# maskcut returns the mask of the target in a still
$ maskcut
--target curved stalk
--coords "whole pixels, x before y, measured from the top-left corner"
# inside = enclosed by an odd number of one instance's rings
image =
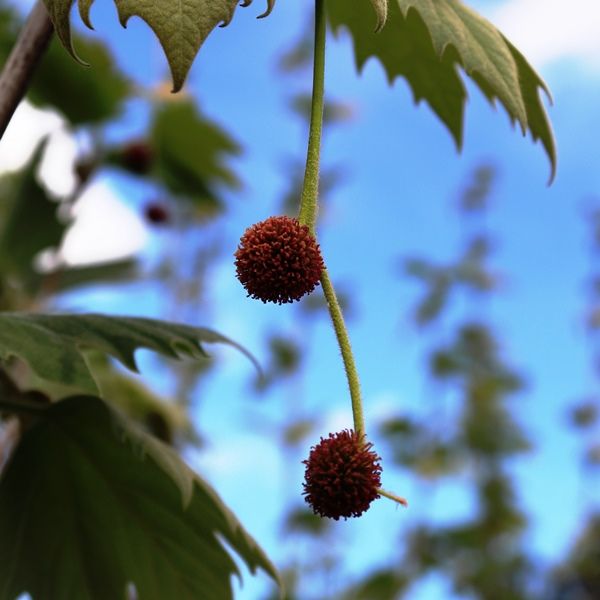
[[[315,33],[313,83],[309,137],[305,175],[298,219],[300,223],[308,226],[313,236],[316,236],[316,225],[318,209],[320,154],[323,124],[326,32],[325,0],[315,0]],[[321,273],[321,282],[332,322],[342,356],[351,396],[354,430],[357,434],[364,436],[365,430],[359,379],[344,319],[335,291],[326,269]]]
[[[333,286],[328,274],[327,269],[324,269],[321,276],[321,283],[343,360],[351,396],[354,430],[359,436],[365,436],[365,428],[360,386],[359,378],[351,346],[349,336],[345,324],[342,311]]]

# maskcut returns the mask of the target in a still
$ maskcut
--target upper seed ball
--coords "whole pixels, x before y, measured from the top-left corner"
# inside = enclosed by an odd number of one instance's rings
[[[236,275],[250,296],[266,302],[285,303],[292,302],[313,291],[319,282],[324,265],[319,246],[308,227],[299,223],[297,219],[283,216],[269,218],[248,228],[242,237],[235,255]]]

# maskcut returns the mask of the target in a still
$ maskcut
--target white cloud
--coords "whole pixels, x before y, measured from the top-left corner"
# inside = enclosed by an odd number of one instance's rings
[[[69,264],[86,264],[118,259],[137,253],[145,244],[147,237],[147,231],[140,217],[121,202],[108,185],[104,183],[94,183],[86,190],[73,209],[75,223],[67,233],[61,250],[62,258]]]
[[[492,21],[524,54],[533,65],[538,68],[561,59],[573,59],[583,62],[588,67],[600,71],[600,2],[596,0],[532,0],[508,0],[489,16]]]
[[[50,111],[36,109],[27,102],[22,102],[15,113],[0,143],[0,172],[20,170],[30,159],[40,140],[44,137],[59,131],[63,125],[63,121],[57,113]]]
[[[20,104],[9,125],[0,145],[0,173],[20,170],[30,161],[33,153],[42,139],[48,137],[48,144],[40,166],[40,177],[49,191],[57,196],[65,196],[73,192],[76,184],[72,166],[77,154],[77,145],[75,139],[67,132],[64,119],[55,112],[50,110],[39,110],[26,101]]]
[[[59,128],[50,135],[48,146],[42,160],[40,167],[40,177],[47,189],[58,197],[65,197],[74,192],[77,183],[75,175],[73,171],[73,165],[77,156],[77,144],[74,138],[63,128]]]
[[[147,231],[140,217],[120,201],[118,197],[106,183],[95,183],[86,190],[73,209],[74,223],[67,233],[59,256],[68,264],[85,264],[119,259],[139,252],[146,242]],[[16,112],[0,144],[0,174],[21,169],[30,159],[41,139],[49,136],[48,146],[41,162],[39,175],[43,183],[52,194],[64,197],[73,192],[76,184],[73,172],[73,165],[77,155],[77,143],[73,136],[66,130],[64,121],[56,112],[36,109],[27,102],[22,102]],[[55,257],[46,257],[47,264],[55,264]]]

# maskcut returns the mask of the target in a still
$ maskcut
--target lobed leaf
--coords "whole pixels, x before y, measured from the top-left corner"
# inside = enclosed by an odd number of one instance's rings
[[[62,315],[15,313],[0,313],[0,360],[15,356],[26,362],[34,373],[42,379],[52,383],[59,383],[86,393],[98,394],[98,388],[83,353],[86,349],[95,350],[115,358],[131,370],[137,371],[134,354],[137,349],[145,348],[173,358],[184,356],[199,357],[206,356],[201,343],[224,343],[235,347],[243,353],[256,365],[255,359],[242,347],[224,336],[209,329],[142,318],[105,316],[96,314]]]
[[[164,50],[171,69],[174,85],[174,92],[181,89],[191,66],[202,44],[215,27],[227,25],[232,19],[239,0],[186,0],[185,2],[169,0],[114,0],[121,24],[125,27],[132,16],[139,16],[150,26],[158,38]],[[71,37],[70,10],[74,0],[44,0],[58,35],[67,50],[76,58]],[[88,27],[93,28],[90,19],[90,9],[95,0],[77,0],[81,18]],[[260,17],[268,16],[273,8],[276,0],[267,0],[267,9]],[[253,0],[242,0],[241,6],[249,6]]]
[[[253,573],[261,568],[278,582],[278,573],[264,553],[210,486],[189,469],[171,449],[132,426],[97,397],[71,397],[50,406],[39,420],[26,431],[0,478],[0,600],[12,600],[26,591],[36,600],[59,598],[66,600],[102,600],[125,597],[126,586],[133,584],[140,600],[183,599],[232,600],[231,576],[239,573],[230,553],[221,543],[222,538]]]
[[[371,56],[381,62],[391,84],[397,77],[404,77],[410,85],[416,101],[425,100],[450,131],[458,147],[462,145],[466,91],[457,69],[459,65],[491,102],[497,100],[506,110],[512,122],[519,124],[523,134],[530,133],[534,140],[540,140],[551,163],[551,177],[555,176],[556,150],[552,130],[540,96],[540,90],[549,95],[547,86],[516,48],[489,22],[457,0],[389,0],[386,26],[375,35],[372,10],[366,1],[327,0],[330,21],[335,31],[343,27],[348,29],[353,39],[356,64],[360,70]]]

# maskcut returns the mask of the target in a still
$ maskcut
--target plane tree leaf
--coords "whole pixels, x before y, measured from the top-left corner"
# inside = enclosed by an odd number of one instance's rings
[[[188,468],[174,451],[129,423],[100,399],[86,396],[75,396],[51,405],[25,433],[0,477],[0,600],[12,600],[27,591],[34,600],[57,597],[66,600],[101,600],[126,597],[125,590],[133,585],[140,600],[182,599],[229,600],[233,598],[231,577],[240,574],[231,554],[238,556],[253,574],[260,568],[278,582],[277,571],[264,553],[210,486]]]
[[[116,407],[154,436],[171,446],[175,446],[182,441],[197,445],[201,445],[201,440],[189,413],[188,406],[172,398],[160,395],[148,385],[139,377],[119,369],[107,356],[96,353],[88,353],[86,357],[101,393],[101,397],[109,400],[110,404]]]
[[[524,134],[529,132],[534,140],[541,142],[549,158],[553,177],[556,164],[556,152],[553,134],[541,97],[541,91],[549,95],[546,85],[518,50],[489,22],[458,0],[389,0],[386,24],[378,34],[373,31],[378,22],[374,19],[372,6],[366,1],[327,0],[330,23],[335,31],[345,27],[352,36],[357,67],[361,69],[370,57],[374,57],[382,64],[390,83],[399,77],[404,77],[410,86],[416,102],[425,100],[450,131],[458,147],[462,145],[465,102],[467,95],[457,67],[461,67],[491,102],[498,101],[506,110],[512,122],[518,124]]]
[[[181,89],[194,59],[204,41],[216,26],[228,24],[232,19],[239,0],[190,0],[174,2],[170,0],[114,0],[121,24],[125,27],[132,16],[139,16],[150,26],[158,38],[165,52],[172,73],[175,91]],[[76,56],[71,37],[70,12],[73,0],[44,0],[61,42],[72,55]],[[86,25],[91,28],[90,10],[95,0],[77,0],[80,16]],[[262,16],[267,16],[274,7],[275,0],[266,0],[267,7]],[[249,6],[253,0],[242,0],[242,6]]]
[[[56,293],[68,291],[89,286],[130,282],[134,281],[140,277],[135,259],[127,258],[111,261],[78,266],[63,265],[40,276],[39,286],[46,286]]]
[[[184,356],[195,358],[206,356],[202,343],[223,343],[236,347],[256,364],[255,360],[245,349],[226,337],[209,329],[165,322],[151,319],[128,317],[117,317],[94,314],[62,315],[14,313],[0,313],[0,359],[5,360],[13,356],[23,360],[38,377],[51,383],[61,384],[86,393],[98,394],[98,388],[85,357],[85,350],[95,350],[117,359],[130,370],[137,371],[134,354],[137,349],[145,348],[175,359]]]

